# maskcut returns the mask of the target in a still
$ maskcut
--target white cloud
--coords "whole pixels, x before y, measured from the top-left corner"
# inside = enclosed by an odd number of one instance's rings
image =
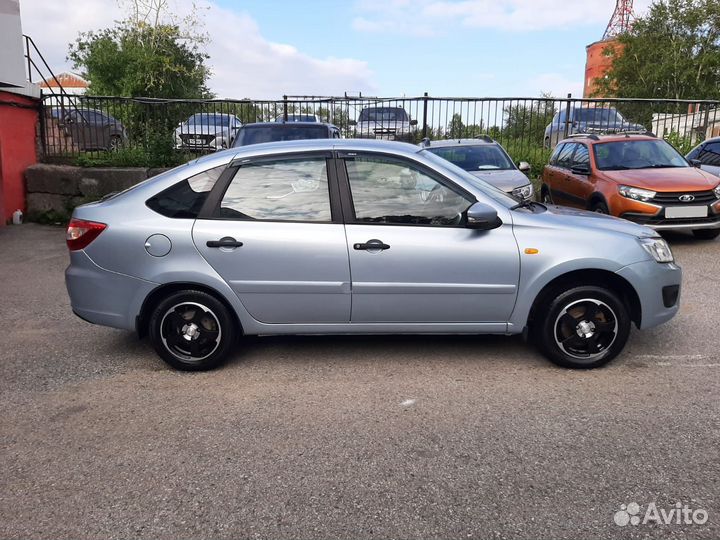
[[[365,61],[348,58],[318,58],[305,54],[289,44],[274,43],[264,38],[256,22],[247,14],[222,8],[211,2],[204,13],[205,29],[212,40],[206,49],[210,56],[208,64],[213,72],[209,86],[220,97],[243,98],[278,98],[283,95],[340,94],[346,91],[374,92],[373,74]],[[72,4],[39,0],[20,0],[23,31],[34,39],[43,55],[55,72],[70,70],[71,66],[66,60],[68,44],[74,41],[80,31],[95,30],[110,26],[124,15],[114,0],[73,0]],[[176,0],[172,7],[172,12],[181,17],[190,11],[193,0]]]
[[[484,28],[510,31],[563,30],[575,26],[599,25],[610,20],[614,6],[609,0],[586,0],[571,2],[564,0],[414,0],[357,0],[355,8],[359,15],[353,20],[353,26],[357,31],[372,32],[385,32],[393,29],[397,33],[405,33],[411,35],[442,34],[459,25],[472,28]],[[634,11],[639,14],[645,11],[651,0],[639,0]]]
[[[538,96],[542,93],[546,93],[559,98],[565,98],[569,92],[576,98],[582,97],[583,93],[583,84],[584,82],[582,77],[569,78],[557,73],[542,73],[529,78],[521,84],[526,88],[525,95]]]

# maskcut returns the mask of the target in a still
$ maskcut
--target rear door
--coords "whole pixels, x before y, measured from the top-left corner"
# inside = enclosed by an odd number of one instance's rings
[[[465,228],[464,212],[476,200],[447,179],[411,160],[377,154],[341,153],[338,165],[338,174],[342,195],[352,279],[352,323],[494,323],[497,330],[502,331],[514,306],[519,276],[519,253],[509,220],[499,228],[487,232]]]
[[[253,160],[247,159],[232,164],[212,191],[193,229],[193,239],[200,253],[231,287],[252,317],[264,323],[347,323],[350,319],[350,272],[344,226],[342,222],[336,183],[330,180],[327,170],[333,171],[331,153],[312,153]]]

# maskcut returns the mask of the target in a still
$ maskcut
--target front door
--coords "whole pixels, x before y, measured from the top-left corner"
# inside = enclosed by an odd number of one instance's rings
[[[350,319],[350,273],[344,228],[338,212],[333,212],[327,172],[330,155],[313,154],[303,156],[275,157],[271,160],[244,160],[240,166],[230,165],[236,171],[229,182],[220,180],[215,187],[193,229],[193,237],[196,247],[213,268],[225,279],[253,318],[264,323],[348,323]],[[224,180],[233,173],[225,173]]]
[[[587,208],[588,202],[594,191],[594,185],[591,180],[589,151],[586,145],[577,142],[569,167],[565,172],[565,191],[567,204],[583,208]],[[588,174],[584,174],[572,171],[575,168],[587,168]]]
[[[370,154],[342,156],[337,165],[343,198],[352,281],[352,323],[505,323],[514,306],[519,276],[518,248],[509,223],[488,232],[466,229],[464,213],[475,198],[432,171],[413,161]]]

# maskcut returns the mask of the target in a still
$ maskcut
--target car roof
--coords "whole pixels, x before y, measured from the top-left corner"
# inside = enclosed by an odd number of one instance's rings
[[[234,148],[230,151],[236,152],[236,158],[246,154],[254,155],[263,154],[277,154],[293,152],[329,151],[335,150],[342,151],[359,151],[382,152],[393,154],[409,155],[416,154],[422,150],[415,145],[401,142],[366,139],[306,139],[290,141],[279,141],[249,145]]]
[[[558,144],[562,143],[582,141],[589,144],[593,144],[607,142],[615,142],[626,141],[630,139],[635,140],[660,140],[652,134],[630,133],[617,133],[615,134],[577,134],[560,140]]]
[[[442,147],[471,146],[477,146],[500,145],[497,141],[491,139],[477,138],[462,138],[458,139],[452,139],[432,140],[426,145],[423,143],[419,144],[427,149]]]

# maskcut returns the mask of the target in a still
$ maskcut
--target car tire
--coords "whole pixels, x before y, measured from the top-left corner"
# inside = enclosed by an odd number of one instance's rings
[[[696,229],[691,231],[695,237],[699,239],[706,240],[712,240],[720,236],[720,229]]]
[[[109,151],[114,152],[118,151],[122,146],[122,138],[118,135],[112,135],[109,140],[108,149]]]
[[[543,147],[546,149],[550,149],[551,147],[550,139],[549,137],[545,137],[543,143]]]
[[[151,315],[149,323],[149,331],[150,339],[156,351],[165,362],[176,369],[186,371],[201,371],[213,369],[223,362],[234,347],[237,339],[237,326],[229,309],[215,297],[202,291],[192,290],[183,290],[171,294],[158,303]]]
[[[591,209],[593,212],[607,215],[611,215],[608,207],[607,204],[601,201],[598,201],[592,205]]]
[[[541,202],[545,204],[554,204],[552,200],[552,199],[549,188],[545,185],[544,184],[541,188]]]
[[[531,327],[532,337],[539,350],[552,362],[563,367],[575,369],[588,369],[600,367],[608,363],[622,351],[629,336],[631,322],[626,305],[615,293],[603,287],[595,286],[576,286],[567,290],[547,296],[548,300],[539,305],[534,314],[534,323]]]

